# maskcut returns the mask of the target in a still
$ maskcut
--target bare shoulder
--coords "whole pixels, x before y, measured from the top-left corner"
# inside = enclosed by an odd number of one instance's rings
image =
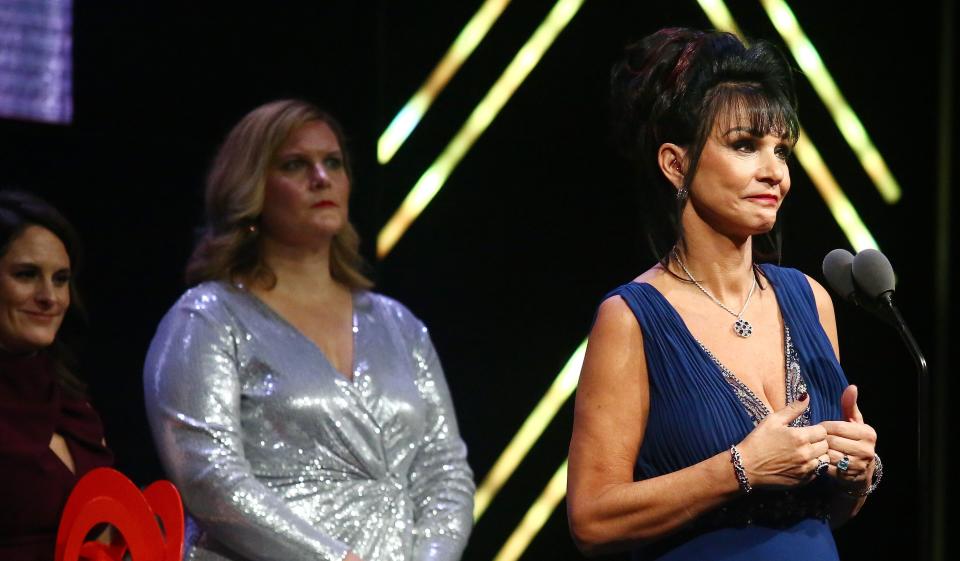
[[[633,467],[642,439],[649,405],[648,386],[641,328],[628,303],[620,295],[613,295],[601,303],[590,335],[576,392],[574,422],[570,448],[570,488],[572,501],[584,500],[583,489],[632,481]]]
[[[604,385],[609,382],[619,380],[625,376],[630,377],[637,372],[638,365],[644,363],[643,338],[641,328],[636,317],[625,300],[616,294],[601,303],[592,329],[590,333],[581,379],[581,385],[590,385],[593,380],[605,379]]]
[[[635,327],[638,334],[639,332],[639,327],[632,311],[624,299],[618,295],[612,295],[603,301],[599,307],[591,334],[591,338],[611,332],[631,331]]]
[[[590,334],[587,355],[588,365],[604,361],[604,370],[613,363],[620,365],[629,362],[643,362],[643,339],[640,324],[627,302],[619,295],[614,294],[600,304]],[[656,285],[662,284],[662,278],[666,273],[658,264],[636,277],[632,282],[650,284],[662,292],[662,288]]]
[[[603,301],[599,307],[591,335],[591,340],[597,336],[607,336],[611,330],[621,335],[633,336],[639,338],[641,331],[633,312],[623,298],[618,295],[613,295]],[[632,282],[640,284],[650,284],[661,290],[661,278],[664,273],[660,266],[656,265],[635,278]]]
[[[634,282],[650,284],[659,290],[664,286],[665,277],[669,276],[669,273],[658,263],[654,265],[654,266],[642,273],[634,279]]]
[[[839,347],[835,313],[831,297],[827,290],[818,282],[808,275],[805,275],[813,293],[817,308],[820,323],[831,344],[838,359],[839,359]]]
[[[812,290],[819,314],[822,321],[828,317],[833,321],[834,309],[831,296],[825,288],[817,281],[808,275],[805,275],[806,279]]]

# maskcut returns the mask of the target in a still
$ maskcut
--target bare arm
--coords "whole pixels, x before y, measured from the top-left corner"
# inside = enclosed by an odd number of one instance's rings
[[[594,553],[664,536],[741,493],[728,453],[724,452],[678,471],[642,481],[633,481],[633,469],[640,448],[650,409],[647,371],[641,331],[631,311],[618,296],[602,303],[590,339],[578,387],[568,477],[568,511],[572,534],[578,545],[586,553]],[[739,446],[748,478],[753,486],[791,486],[809,481],[819,456],[826,451],[825,430],[816,426],[793,430],[786,425],[801,413],[807,402],[801,401],[770,415]]]
[[[817,308],[820,323],[832,346],[836,357],[839,362],[840,359],[838,337],[835,314],[832,300],[828,292],[815,280],[807,276],[807,279],[813,292]]]
[[[865,423],[857,405],[857,388],[849,385],[841,397],[841,407],[844,417],[843,421],[829,421],[821,423],[828,432],[829,455],[831,465],[827,473],[838,479],[843,489],[855,494],[860,493],[870,485],[875,468],[874,451],[877,435],[873,428]],[[820,322],[833,347],[836,356],[839,361],[839,346],[834,308],[829,293],[816,281],[807,277],[815,298]],[[847,493],[840,493],[833,499],[831,507],[831,524],[835,527],[841,525],[859,512],[867,498],[852,496]],[[850,458],[850,468],[844,473],[837,472],[836,464],[845,456]]]

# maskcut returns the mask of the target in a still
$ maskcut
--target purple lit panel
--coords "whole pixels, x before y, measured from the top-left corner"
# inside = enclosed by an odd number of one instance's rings
[[[58,123],[69,123],[72,118],[72,55],[72,0],[0,0],[0,117],[4,117]]]

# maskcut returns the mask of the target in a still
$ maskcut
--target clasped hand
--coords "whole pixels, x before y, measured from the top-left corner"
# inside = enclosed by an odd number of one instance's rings
[[[790,423],[802,414],[810,400],[806,396],[769,415],[738,445],[749,482],[752,486],[791,487],[808,483],[821,472],[836,478],[850,489],[863,487],[872,475],[876,437],[874,429],[865,423],[857,405],[857,387],[852,385],[846,388],[841,397],[841,408],[844,421],[825,421],[809,427],[791,427]],[[845,470],[838,469],[838,464],[847,466]]]
[[[876,431],[865,423],[857,404],[858,391],[856,386],[850,385],[844,391],[841,398],[841,407],[844,421],[824,421],[819,424],[827,431],[827,438],[829,461],[828,474],[836,478],[849,489],[861,489],[869,485],[874,470],[875,448],[877,437]],[[848,467],[844,470],[838,468],[843,465]]]

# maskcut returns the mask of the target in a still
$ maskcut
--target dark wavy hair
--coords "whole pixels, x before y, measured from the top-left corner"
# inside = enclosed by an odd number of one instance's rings
[[[86,324],[87,317],[77,290],[75,279],[82,265],[82,249],[79,237],[70,222],[55,208],[39,197],[22,191],[6,190],[0,192],[0,257],[5,256],[12,243],[18,239],[29,226],[39,226],[51,231],[63,244],[70,260],[71,276],[69,283],[70,303],[62,325],[50,347],[44,350],[52,360],[59,385],[74,397],[86,397],[86,385],[73,373],[77,366],[75,350],[76,331]]]
[[[770,43],[759,41],[748,47],[733,34],[715,31],[707,32],[684,28],[665,28],[627,46],[623,57],[611,70],[611,104],[614,140],[621,154],[631,162],[642,177],[641,194],[648,242],[657,259],[666,267],[672,247],[684,245],[680,215],[686,200],[677,201],[675,188],[662,173],[658,164],[658,147],[667,142],[686,148],[684,188],[690,189],[706,141],[720,118],[732,124],[747,122],[753,134],[774,134],[794,142],[799,138],[799,125],[793,72],[782,52]],[[766,248],[754,243],[754,259],[780,259],[780,228],[776,226],[764,238]]]

